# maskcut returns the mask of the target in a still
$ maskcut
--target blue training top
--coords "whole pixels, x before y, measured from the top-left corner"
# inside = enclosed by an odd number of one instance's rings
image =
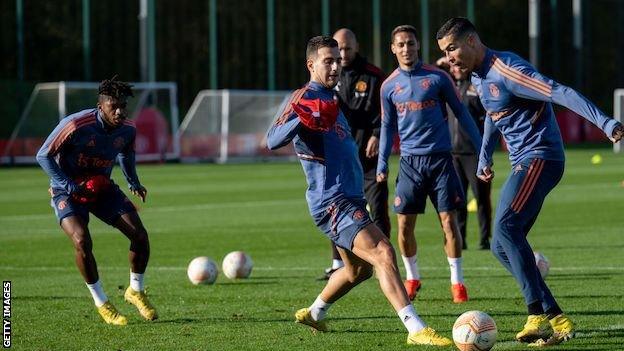
[[[401,156],[420,155],[427,155],[451,151],[451,143],[446,111],[446,103],[450,106],[461,125],[468,134],[476,151],[481,146],[481,138],[478,128],[465,106],[461,103],[454,85],[449,75],[436,67],[418,62],[411,71],[406,71],[399,68],[392,72],[382,85],[381,90],[382,121],[381,125],[380,144],[377,173],[388,174],[388,158],[390,154],[394,136],[398,130],[400,141]]]
[[[344,198],[353,199],[364,199],[363,188],[363,172],[358,157],[358,148],[353,138],[347,120],[341,111],[335,124],[328,132],[314,131],[305,127],[291,107],[291,103],[296,103],[301,99],[320,99],[326,101],[333,101],[335,91],[326,88],[316,82],[309,82],[306,86],[292,93],[289,101],[277,115],[277,119],[267,133],[267,145],[269,149],[274,150],[293,142],[295,151],[303,168],[308,186],[306,193],[306,198],[310,212],[313,216],[326,210],[328,206],[337,200]]]
[[[76,190],[78,179],[98,175],[103,175],[110,177],[115,160],[117,158],[130,187],[135,188],[139,187],[140,183],[136,173],[134,144],[136,133],[136,129],[132,121],[126,120],[120,127],[112,129],[106,128],[98,109],[88,109],[68,116],[61,121],[48,137],[37,154],[37,160],[46,173],[50,176],[52,189],[65,192],[71,194]]]
[[[619,122],[607,116],[583,96],[574,90],[542,75],[528,62],[511,52],[501,52],[487,49],[482,65],[472,74],[471,80],[487,113],[484,129],[483,142],[479,159],[478,174],[482,173],[483,167],[492,165],[492,155],[500,132],[503,136],[509,151],[509,158],[513,167],[527,157],[564,161],[563,143],[552,106],[553,103],[566,107],[593,123],[610,137]]]

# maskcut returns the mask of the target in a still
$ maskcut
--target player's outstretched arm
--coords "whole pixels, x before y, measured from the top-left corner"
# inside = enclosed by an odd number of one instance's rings
[[[615,127],[621,123],[606,115],[597,107],[585,97],[575,90],[559,83],[547,77],[542,75],[527,63],[520,61],[515,65],[509,67],[497,62],[494,66],[500,72],[506,87],[515,95],[524,98],[547,102],[551,102],[569,109],[591,122],[603,131],[607,137],[613,140]]]
[[[619,125],[615,127],[611,138],[614,143],[617,142],[618,142],[624,138],[624,126],[620,124],[621,125]]]

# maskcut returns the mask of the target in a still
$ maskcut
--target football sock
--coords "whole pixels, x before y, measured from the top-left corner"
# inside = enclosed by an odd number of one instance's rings
[[[563,313],[563,312],[558,305],[554,305],[556,306],[550,307],[547,311],[546,309],[545,313],[549,319],[552,319],[559,315]]]
[[[108,299],[106,295],[103,290],[100,280],[98,280],[98,281],[92,284],[86,284],[91,294],[95,304],[97,308],[98,307],[102,306],[104,303],[108,301]]]
[[[420,275],[417,260],[417,255],[415,255],[410,257],[402,256],[402,258],[406,271],[406,279],[409,280],[420,280]]]
[[[465,282],[464,281],[463,276],[462,261],[462,257],[455,258],[447,257],[450,269],[450,276],[451,284],[456,284]]]
[[[529,315],[539,315],[544,314],[544,312],[541,301],[535,301],[537,302],[530,303],[527,307]]]
[[[130,287],[135,291],[140,292],[144,290],[144,274],[140,273],[138,273],[130,272]]]
[[[421,330],[426,327],[425,322],[419,317],[414,308],[411,303],[398,311],[398,315],[410,334]]]
[[[320,295],[319,295],[309,309],[312,317],[315,321],[319,321],[325,318],[326,315],[328,311],[332,304],[331,303],[327,303],[321,299]]]
[[[338,269],[344,266],[344,264],[342,260],[337,259],[333,259],[332,262],[332,266],[331,268],[335,270],[336,269]]]

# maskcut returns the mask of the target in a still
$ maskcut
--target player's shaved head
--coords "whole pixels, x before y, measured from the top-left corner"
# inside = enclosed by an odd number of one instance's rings
[[[346,28],[341,28],[334,33],[333,38],[337,41],[341,56],[342,60],[341,63],[344,68],[350,66],[356,57],[359,50],[359,46],[355,35],[350,29]]]
[[[357,39],[355,34],[350,29],[346,28],[341,28],[334,33],[333,37],[339,44],[341,41],[345,42],[347,41],[351,43],[357,44]]]

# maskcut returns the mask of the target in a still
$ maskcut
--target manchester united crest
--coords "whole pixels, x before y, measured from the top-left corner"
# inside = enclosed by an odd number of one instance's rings
[[[353,219],[357,221],[360,221],[364,219],[365,215],[364,211],[363,211],[359,209],[355,211],[353,215]]]
[[[360,93],[362,93],[366,91],[367,89],[367,84],[365,81],[359,80],[361,81],[356,82],[355,86],[355,90]]]
[[[394,200],[394,206],[396,207],[400,206],[402,202],[400,197],[398,196],[396,196]]]
[[[395,83],[394,89],[394,93],[396,94],[400,94],[404,91],[403,90],[399,83]]]
[[[431,83],[430,79],[426,78],[421,80],[420,84],[423,90],[428,90],[431,85]]]
[[[499,89],[494,83],[490,83],[489,86],[489,90],[491,95],[496,98],[499,97],[500,93]]]

